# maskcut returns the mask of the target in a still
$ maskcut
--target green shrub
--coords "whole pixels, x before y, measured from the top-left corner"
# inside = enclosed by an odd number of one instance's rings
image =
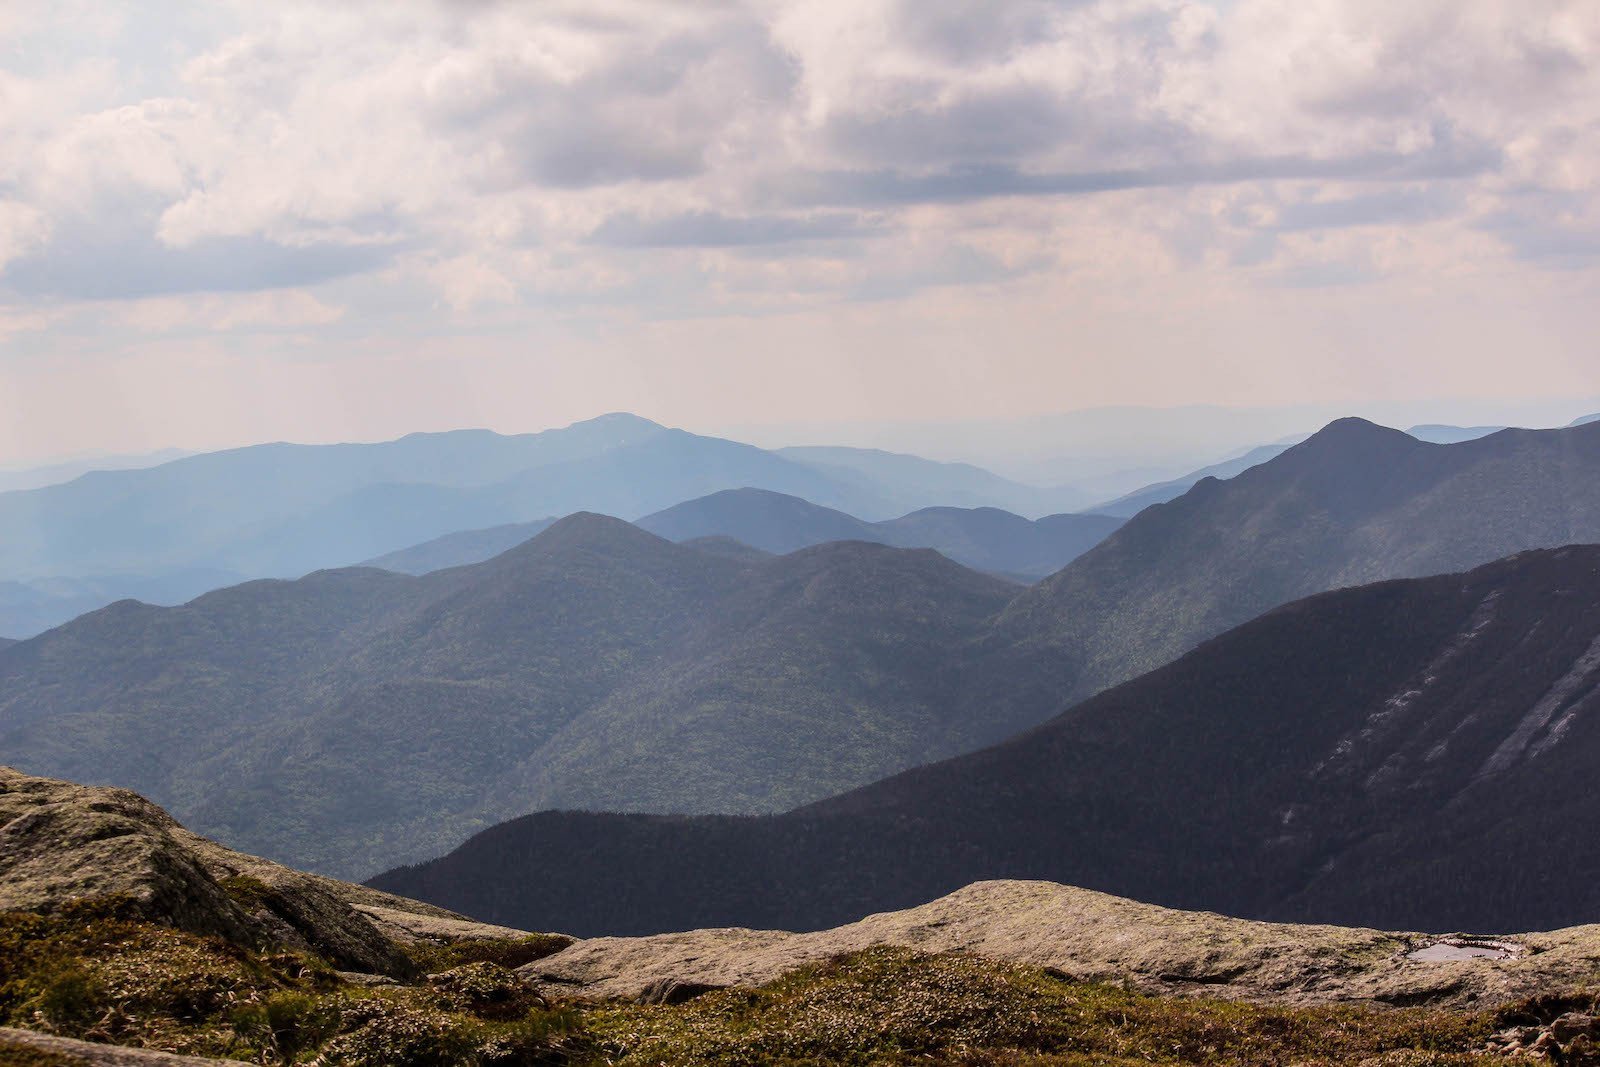
[[[533,1008],[547,1006],[542,995],[513,972],[493,963],[474,963],[429,976],[428,984],[436,1004],[445,1011],[467,1013],[486,1019],[497,1020],[521,1019]]]
[[[260,1001],[242,1004],[233,1009],[231,1016],[235,1030],[248,1044],[285,1062],[291,1062],[303,1053],[317,1049],[338,1033],[341,1020],[338,1005],[330,997],[294,990],[273,992]]]
[[[52,1029],[67,1032],[77,1032],[103,1015],[108,1003],[107,993],[102,983],[75,961],[68,961],[39,977],[41,987],[38,993],[22,1005],[24,1013],[40,1018]]]

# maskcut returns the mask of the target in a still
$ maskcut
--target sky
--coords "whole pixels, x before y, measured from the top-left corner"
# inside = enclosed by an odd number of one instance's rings
[[[378,438],[468,425],[522,432],[620,409],[695,428],[1019,418],[1107,405],[1382,406],[1492,412],[1496,403],[1581,415],[1600,391],[1600,8],[1593,0],[657,0],[200,3],[6,0],[0,7],[0,466],[86,451]]]

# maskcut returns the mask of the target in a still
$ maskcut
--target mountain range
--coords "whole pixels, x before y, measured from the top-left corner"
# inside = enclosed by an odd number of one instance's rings
[[[1130,517],[1148,506],[1177,498],[1198,482],[1209,477],[1229,479],[1256,465],[1266,462],[1306,439],[1310,434],[1299,434],[1272,443],[1254,447],[1238,455],[1198,469],[1181,477],[1146,486],[1090,509],[1090,513],[1123,517]],[[1451,444],[1476,439],[1509,428],[1504,426],[1457,426],[1445,424],[1421,424],[1407,428],[1406,433],[1420,441],[1438,444]]]
[[[1257,918],[1427,929],[1546,928],[1591,919],[1600,909],[1600,806],[1588,785],[1600,754],[1600,546],[1527,552],[1468,573],[1380,583],[1299,600],[1218,637],[1167,667],[1108,691],[1007,742],[772,818],[697,818],[543,812],[494,827],[437,861],[384,874],[372,885],[514,925],[532,920],[583,934],[642,933],[705,927],[812,929],[935,897],[979,878],[1045,878],[1179,907]]]
[[[1556,430],[1506,430],[1456,444],[1433,444],[1357,419],[1343,419],[1271,460],[1226,481],[1205,478],[1176,500],[1147,508],[1089,552],[1015,599],[995,628],[996,653],[1025,664],[1045,654],[1063,702],[1084,697],[1171,661],[1198,643],[1282,603],[1325,590],[1382,580],[1463,570],[1526,549],[1600,541],[1600,422]]]
[[[194,454],[182,449],[170,448],[153,452],[134,454],[97,454],[65,459],[37,466],[0,469],[0,492],[39,488],[69,481],[92,471],[136,469],[151,467]]]
[[[1464,444],[1434,445],[1352,419],[1227,482],[1202,481],[1179,500],[1149,508],[1045,582],[1026,589],[970,571],[933,552],[841,541],[774,558],[719,538],[677,546],[618,520],[578,515],[488,562],[412,577],[359,568],[232,587],[174,609],[122,603],[0,652],[0,750],[26,770],[136,786],[226,841],[321,870],[355,875],[434,853],[498,819],[549,806],[685,813],[782,811],[920,763],[995,743],[1098,691],[1160,666],[1222,630],[1310,592],[1396,575],[1457,570],[1526,548],[1600,539],[1600,424],[1559,431],[1507,431]]]
[[[362,873],[440,850],[499,817],[553,804],[663,811],[777,811],[930,759],[992,742],[1037,720],[962,714],[952,694],[959,655],[1007,603],[1017,586],[961,568],[936,553],[846,541],[762,561],[670,543],[616,519],[578,514],[492,561],[417,578],[367,568],[320,572],[297,581],[261,581],[221,590],[174,609],[122,602],[0,652],[0,750],[26,769],[127,784],[158,797],[207,833],[321,870]]]
[[[621,413],[542,433],[505,436],[482,430],[413,435],[380,444],[307,445],[273,444],[191,456],[145,469],[93,471],[66,483],[0,494],[0,581],[18,583],[0,603],[0,634],[24,637],[114,599],[147,596],[169,604],[193,594],[191,576],[205,572],[224,576],[208,588],[256,577],[297,577],[316,569],[351,564],[447,534],[590,510],[632,519],[720,490],[753,486],[786,493],[873,519],[888,518],[925,506],[955,503],[1013,508],[1031,516],[1058,512],[1090,502],[1075,490],[1028,487],[967,466],[851,449],[797,450],[792,456],[671,428]]]
[[[852,540],[911,548],[932,548],[972,569],[1032,581],[1055,572],[1119,527],[1122,520],[1102,515],[1060,514],[1032,520],[995,508],[928,507],[893,520],[872,522],[792,496],[761,489],[727,489],[638,519],[634,525],[677,543],[715,537],[728,538],[769,553],[784,554],[827,542]],[[367,565],[415,575],[486,560],[545,530],[555,520],[544,520],[455,533],[373,559]]]

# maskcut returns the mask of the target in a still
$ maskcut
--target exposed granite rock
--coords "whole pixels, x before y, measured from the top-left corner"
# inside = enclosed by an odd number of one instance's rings
[[[30,1031],[0,1027],[0,1065],[29,1062],[28,1055],[33,1061],[68,1067],[208,1067],[236,1061],[189,1057],[154,1051],[80,1041]]]
[[[447,911],[372,890],[288,869],[260,858],[238,853],[187,831],[158,806],[127,790],[80,785],[27,775],[0,766],[0,909],[47,911],[75,899],[123,895],[140,916],[195,933],[210,934],[253,945],[264,942],[315,951],[342,969],[406,977],[413,967],[396,942],[356,908],[381,907],[395,913],[413,912],[429,921],[463,921]]]
[[[877,945],[895,945],[929,952],[958,951],[1054,969],[1081,979],[1126,982],[1146,992],[1292,1003],[1363,1001],[1396,1004],[1498,1004],[1600,980],[1600,926],[1493,938],[1493,944],[1507,947],[1505,958],[1479,957],[1433,961],[1410,958],[1416,949],[1440,942],[1475,944],[1489,941],[1460,935],[1442,937],[1335,927],[1263,923],[1164,908],[1047,882],[981,881],[916,909],[875,915],[833,930],[802,934],[736,929],[704,930],[650,937],[589,939],[522,969],[585,996],[650,999],[675,986],[755,986],[808,963]]]
[[[352,900],[352,906],[387,936],[400,944],[425,943],[452,943],[460,941],[488,939],[519,939],[529,936],[527,931],[477,922],[437,909],[431,914]],[[391,897],[395,901],[411,902]]]

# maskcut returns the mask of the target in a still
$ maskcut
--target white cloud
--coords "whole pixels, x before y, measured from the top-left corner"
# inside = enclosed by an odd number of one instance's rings
[[[897,0],[693,4],[663,1],[604,4],[287,3],[238,9],[241,24],[175,61],[176,95],[89,106],[115,80],[90,56],[64,58],[55,80],[0,74],[6,124],[63,85],[82,109],[31,119],[34,150],[12,165],[12,202],[35,212],[62,243],[58,255],[91,261],[108,249],[160,262],[156,290],[205,284],[206,271],[185,271],[177,254],[238,241],[271,264],[225,275],[226,287],[275,286],[375,268],[401,254],[453,304],[515,299],[515,247],[582,248],[591,233],[633,221],[720,217],[778,244],[800,239],[817,210],[888,212],[857,228],[862,253],[891,239],[920,256],[927,238],[908,223],[915,205],[1031,196],[1071,219],[1062,196],[1122,188],[1168,188],[1171,213],[1189,211],[1188,187],[1318,181],[1477,183],[1479,197],[1432,197],[1522,255],[1573,213],[1534,201],[1545,190],[1588,198],[1600,177],[1599,9],[1580,0],[1525,6],[1502,1],[1240,0],[1221,9],[1197,0],[1008,0],[993,4]],[[21,268],[24,290],[71,295],[74,263]],[[1239,242],[1204,216],[1156,227],[1191,242],[1210,232],[1225,246]],[[944,210],[950,249],[968,246],[961,208]],[[80,287],[83,295],[112,295],[102,277]],[[55,225],[77,218],[109,223],[97,229]],[[298,258],[271,253],[269,246],[308,251]]]
[[[117,310],[118,317],[124,324],[140,331],[158,333],[179,330],[195,330],[205,332],[229,332],[239,330],[260,330],[279,331],[326,325],[339,321],[346,309],[328,303],[308,292],[297,290],[273,290],[258,293],[193,295],[149,298],[131,301]]]
[[[76,319],[56,313],[82,305],[150,345],[160,333],[270,334],[281,323],[335,355],[352,335],[405,349],[420,331],[534,334],[558,319],[580,332],[707,317],[889,314],[931,292],[941,309],[982,319],[986,305],[1088,308],[1136,318],[1148,299],[1176,302],[1198,319],[1253,305],[1261,322],[1323,288],[1344,306],[1364,298],[1390,318],[1438,316],[1385,294],[1540,290],[1600,271],[1600,7],[1591,0],[991,0],[614,0],[207,3],[53,5],[19,0],[0,9],[0,34],[25,43],[0,55],[0,306],[14,323],[51,310],[46,330],[12,329],[13,344],[44,345]],[[1261,334],[1257,362],[1286,358],[1281,336]],[[1575,305],[1556,333],[1600,325]],[[1042,312],[1034,341],[1039,354],[1058,350]],[[880,359],[894,346],[865,326]]]

